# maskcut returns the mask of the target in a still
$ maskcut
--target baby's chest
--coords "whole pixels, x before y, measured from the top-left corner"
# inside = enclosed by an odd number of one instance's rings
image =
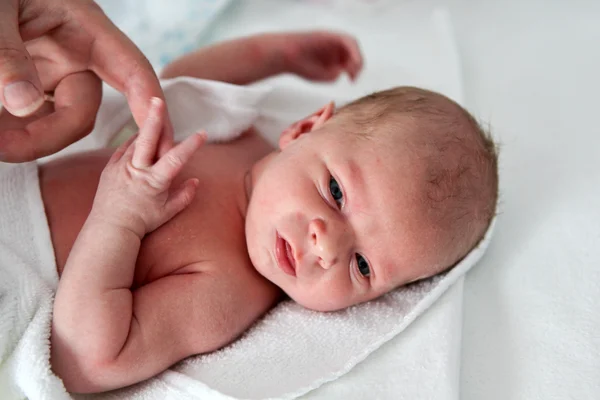
[[[134,284],[141,285],[169,275],[200,271],[204,265],[215,265],[214,260],[237,260],[226,264],[238,264],[247,257],[243,218],[237,209],[236,198],[210,179],[201,179],[200,186],[192,204],[166,224],[145,237],[142,242],[136,265]]]

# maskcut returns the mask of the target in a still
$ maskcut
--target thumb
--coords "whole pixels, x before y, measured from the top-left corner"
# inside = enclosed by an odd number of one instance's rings
[[[24,45],[18,29],[18,1],[0,1],[0,101],[9,112],[15,116],[22,117],[30,115],[39,109],[44,101],[41,85],[37,72],[31,58]]]

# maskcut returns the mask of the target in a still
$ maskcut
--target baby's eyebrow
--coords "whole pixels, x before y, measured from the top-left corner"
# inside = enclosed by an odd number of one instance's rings
[[[357,162],[352,159],[349,159],[348,162],[349,179],[352,179],[353,181],[357,181],[361,184],[365,183],[364,182],[362,171],[360,167]]]
[[[357,187],[364,187],[364,180],[362,171],[358,163],[352,159],[349,159],[347,163],[346,173],[345,175],[346,181],[344,185],[346,188],[346,192],[350,191],[351,193],[349,197],[356,206],[357,199],[361,199],[357,202],[361,205],[361,209],[365,205],[364,201],[364,197],[367,194],[363,192],[365,191],[360,192]]]

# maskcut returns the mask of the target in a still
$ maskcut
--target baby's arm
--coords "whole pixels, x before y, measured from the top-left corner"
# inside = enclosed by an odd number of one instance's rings
[[[153,99],[148,118],[137,137],[122,146],[114,153],[102,174],[92,209],[71,251],[57,291],[54,307],[51,342],[52,366],[70,391],[102,391],[124,386],[149,378],[195,351],[208,351],[220,346],[226,338],[218,337],[224,332],[212,321],[198,321],[207,316],[206,307],[219,307],[219,297],[208,286],[215,284],[196,274],[172,276],[158,280],[131,292],[135,265],[142,237],[166,222],[187,206],[195,195],[197,180],[191,179],[172,189],[171,182],[202,143],[201,135],[193,135],[154,161],[164,122],[165,106],[159,99]],[[213,329],[205,335],[197,326],[206,326]]]
[[[362,67],[362,57],[357,43],[351,36],[330,32],[289,33],[264,34],[240,38],[205,47],[184,56],[169,64],[161,74],[162,79],[180,76],[188,76],[221,81],[241,85],[247,84],[283,73],[293,73],[310,80],[323,81],[331,81],[337,79],[342,72],[347,72],[351,79],[355,79]]]

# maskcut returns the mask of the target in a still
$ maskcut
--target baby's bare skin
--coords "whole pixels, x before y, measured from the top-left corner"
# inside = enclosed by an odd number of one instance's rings
[[[173,187],[192,177],[199,179],[198,191],[191,204],[172,219],[145,237],[142,241],[135,268],[132,290],[137,290],[149,284],[179,274],[202,274],[217,282],[218,286],[204,287],[205,295],[217,303],[221,300],[232,306],[228,308],[211,308],[203,314],[203,326],[189,327],[200,335],[205,335],[207,324],[214,320],[225,321],[219,329],[221,340],[213,346],[218,349],[233,340],[276,303],[281,294],[281,290],[259,274],[250,263],[245,243],[243,214],[247,205],[244,181],[246,173],[254,162],[273,150],[269,144],[252,129],[243,134],[240,139],[224,144],[207,144],[197,151],[174,182]],[[40,185],[55,253],[58,273],[62,275],[68,255],[90,211],[101,173],[114,149],[104,149],[54,161],[40,167]],[[145,299],[149,303],[169,303],[162,292],[160,297]],[[193,323],[194,318],[186,319],[186,324]],[[188,314],[194,310],[178,310]],[[169,336],[165,341],[175,339]]]
[[[198,192],[191,204],[182,212],[143,239],[135,271],[135,288],[172,274],[190,272],[183,267],[203,260],[217,258],[224,249],[231,255],[233,248],[238,249],[236,260],[258,277],[248,260],[244,234],[244,223],[241,212],[232,212],[246,207],[244,180],[245,174],[256,161],[274,149],[252,129],[233,142],[221,144],[206,144],[195,154],[175,181],[174,186],[192,177],[200,179]],[[39,170],[41,190],[54,248],[58,274],[61,275],[71,248],[90,211],[100,176],[114,149],[101,149],[57,160],[40,166]]]

